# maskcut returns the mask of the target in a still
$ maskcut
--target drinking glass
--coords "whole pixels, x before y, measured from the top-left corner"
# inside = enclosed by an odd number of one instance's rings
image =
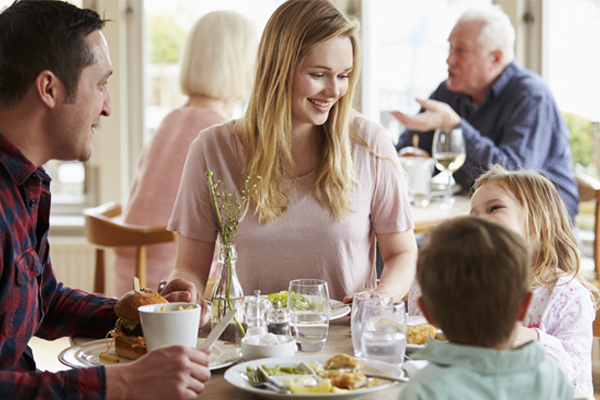
[[[452,195],[452,179],[453,173],[457,171],[464,164],[466,157],[466,150],[463,136],[462,129],[458,128],[450,130],[441,128],[437,128],[434,134],[432,146],[432,156],[438,169],[448,175],[448,184],[446,188],[446,192],[444,197],[444,201],[440,204],[440,208],[452,208],[455,200]]]
[[[401,365],[404,361],[407,339],[407,331],[405,307],[404,302],[392,304],[387,304],[379,299],[373,299],[365,301],[362,312],[363,324],[363,329],[361,339],[364,356],[367,360],[377,360],[386,362],[397,365]]]
[[[362,334],[362,312],[364,304],[367,300],[379,299],[385,304],[393,304],[393,296],[385,292],[365,291],[363,292],[355,293],[353,297],[351,315],[351,332],[353,348],[355,356],[360,358],[364,357],[361,340]]]
[[[287,304],[291,314],[290,326],[294,337],[298,345],[299,350],[310,352],[323,350],[327,338],[330,313],[328,287],[327,282],[323,280],[309,279],[299,279],[297,280],[292,280],[289,284]]]
[[[266,313],[272,306],[270,301],[264,296],[260,296],[260,291],[255,291],[255,295],[245,297],[244,306],[244,315],[246,324],[249,329],[264,326],[266,330]]]

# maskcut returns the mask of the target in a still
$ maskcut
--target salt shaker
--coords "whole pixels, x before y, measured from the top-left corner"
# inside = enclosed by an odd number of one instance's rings
[[[290,318],[291,319],[290,313],[288,309],[281,306],[281,302],[277,300],[273,302],[273,308],[267,311],[267,328],[268,332],[278,335],[289,335]]]

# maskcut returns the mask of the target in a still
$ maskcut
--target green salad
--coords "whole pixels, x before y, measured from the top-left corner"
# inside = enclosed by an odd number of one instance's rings
[[[279,292],[270,293],[267,297],[268,299],[272,303],[276,301],[280,301],[282,307],[287,307],[288,295],[288,291],[281,291]],[[307,299],[303,295],[292,292],[290,297],[291,297],[292,302],[297,308],[302,309],[306,309],[309,307],[309,303]]]

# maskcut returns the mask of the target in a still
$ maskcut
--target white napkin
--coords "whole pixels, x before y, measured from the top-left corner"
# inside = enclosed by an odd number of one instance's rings
[[[403,363],[402,368],[407,374],[409,378],[410,379],[414,377],[420,370],[426,367],[429,363],[429,361],[425,360],[408,360]]]

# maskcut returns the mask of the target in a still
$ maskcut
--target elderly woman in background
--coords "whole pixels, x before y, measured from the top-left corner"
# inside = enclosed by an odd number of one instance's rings
[[[202,130],[228,120],[235,102],[248,95],[253,74],[257,40],[253,23],[238,13],[229,11],[217,11],[206,14],[198,20],[188,35],[182,56],[180,82],[182,92],[189,97],[185,105],[170,112],[161,123],[152,139],[143,149],[138,164],[124,216],[125,222],[135,225],[166,226],[171,214],[181,180],[185,159],[189,146]],[[147,246],[147,286],[156,290],[160,280],[167,278],[174,267],[177,244],[174,242]],[[116,250],[115,273],[115,289],[118,296],[132,289],[132,278],[135,272],[135,250],[130,247]]]
[[[278,8],[267,23],[259,46],[256,75],[247,112],[243,118],[204,130],[191,146],[180,190],[168,228],[179,233],[177,261],[170,279],[178,277],[190,280],[198,286],[197,301],[201,300],[209,272],[219,225],[213,206],[205,172],[210,168],[216,178],[226,182],[228,189],[237,188],[239,198],[246,176],[260,175],[248,214],[240,224],[236,240],[238,275],[245,294],[259,288],[264,293],[287,290],[289,281],[300,278],[324,279],[329,283],[330,298],[349,301],[355,292],[366,288],[391,292],[398,300],[407,293],[416,268],[416,248],[405,180],[397,162],[397,155],[388,135],[382,127],[357,115],[352,108],[353,97],[360,74],[360,48],[358,23],[346,16],[327,0],[288,0]],[[376,285],[375,256],[376,240],[386,265],[380,283]]]

